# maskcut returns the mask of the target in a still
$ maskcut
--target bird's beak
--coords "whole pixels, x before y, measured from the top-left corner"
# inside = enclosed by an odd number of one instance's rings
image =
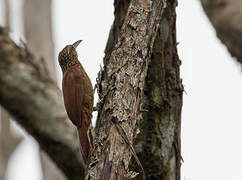
[[[76,49],[78,45],[83,41],[81,40],[80,40],[76,41],[76,42],[71,45]]]

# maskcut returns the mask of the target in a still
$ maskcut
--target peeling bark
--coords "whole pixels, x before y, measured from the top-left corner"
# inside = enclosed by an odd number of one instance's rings
[[[242,27],[241,23],[242,19],[242,2],[238,0],[221,0],[217,1],[211,0],[200,0],[202,4],[203,8],[209,19],[216,31],[217,35],[217,36],[225,46],[226,46],[232,57],[235,57],[238,62],[242,64],[242,38],[241,40],[242,32]]]
[[[183,90],[179,74],[179,67],[180,61],[177,56],[176,45],[175,11],[176,1],[169,2],[162,20],[162,13],[167,4],[163,1],[134,1],[124,3],[116,0],[116,4],[121,4],[123,9],[115,9],[115,11],[123,11],[120,17],[115,15],[115,20],[111,30],[109,40],[105,51],[106,55],[104,59],[104,70],[102,74],[99,90],[101,109],[98,116],[96,132],[97,136],[94,152],[92,158],[92,162],[89,167],[89,173],[88,178],[93,179],[127,179],[132,172],[129,169],[129,163],[132,152],[130,145],[127,140],[132,143],[139,131],[141,131],[142,136],[156,135],[160,144],[155,144],[155,149],[161,154],[157,154],[158,160],[152,159],[158,164],[149,168],[143,163],[145,169],[148,173],[147,178],[152,179],[180,179],[180,117],[182,102],[182,94]],[[144,127],[137,125],[147,121],[148,125],[150,120],[154,120],[153,124],[158,126],[156,132],[144,131]],[[151,97],[151,102],[147,102],[144,88],[151,88],[156,87],[157,93],[155,97]],[[155,157],[152,151],[148,152],[144,152],[144,147],[140,147],[140,161],[148,159],[142,159],[142,154],[146,157]],[[148,82],[149,73],[154,75],[153,69],[157,74],[153,79],[158,81],[157,84]],[[157,117],[142,118],[143,107],[147,111]],[[160,104],[153,107],[152,101],[154,101],[162,93],[158,100]],[[140,139],[137,142],[148,143],[147,139]],[[157,50],[150,57],[153,48]],[[139,166],[135,168],[142,174]],[[150,106],[146,109],[144,102]],[[157,69],[156,65],[164,69]],[[148,144],[152,146],[148,150],[153,148],[152,143]],[[126,17],[122,16],[127,11]],[[156,79],[162,78],[161,82]],[[149,164],[154,161],[148,160]],[[156,172],[149,172],[150,169]],[[148,65],[153,67],[148,69]],[[162,25],[161,31],[159,24]],[[153,47],[154,38],[155,42]],[[138,162],[134,161],[133,164]]]
[[[1,86],[0,91],[0,102],[16,120],[19,124],[39,142],[40,146],[52,159],[69,179],[80,179],[80,177],[84,177],[84,168],[82,167],[79,152],[79,147],[77,139],[76,132],[74,128],[67,118],[63,103],[61,99],[61,93],[56,84],[50,78],[43,63],[32,56],[27,49],[19,47],[9,38],[5,29],[0,28],[0,82]]]
[[[143,108],[149,110],[143,114],[144,116],[140,123],[141,128],[141,132],[138,136],[135,142],[135,148],[142,163],[146,171],[148,179],[176,180],[180,180],[181,153],[180,150],[180,136],[181,116],[182,100],[183,88],[181,80],[179,67],[181,63],[178,57],[177,51],[176,28],[176,14],[175,12],[176,2],[168,2],[161,19],[159,29],[155,40],[150,64],[149,65],[147,75],[145,80]]]

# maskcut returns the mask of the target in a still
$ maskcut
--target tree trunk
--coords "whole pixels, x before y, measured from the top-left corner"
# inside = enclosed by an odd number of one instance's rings
[[[25,34],[27,42],[29,48],[34,54],[38,59],[43,58],[44,61],[52,79],[55,81],[57,81],[54,52],[54,46],[52,32],[52,0],[44,0],[40,1],[32,0],[25,0],[23,5]],[[40,157],[43,175],[45,180],[64,180],[65,178],[61,172],[57,169],[55,164],[47,157],[45,153],[40,150]]]
[[[149,1],[123,1],[115,0],[115,19],[111,30],[105,53],[103,75],[99,77],[100,85],[98,89],[101,101],[96,130],[97,136],[92,161],[88,174],[89,178],[94,179],[121,179],[132,178],[138,174],[133,171],[137,171],[141,174],[137,178],[145,177],[142,168],[144,168],[147,179],[180,180],[180,125],[183,89],[180,78],[179,71],[180,60],[178,58],[176,47],[176,17],[175,12],[176,2],[153,1],[153,5],[150,6]],[[139,160],[135,158],[129,163],[131,155],[136,156],[132,151],[132,143],[137,134],[138,135],[135,144],[135,148],[143,167],[139,166]]]
[[[232,57],[235,57],[238,62],[242,64],[242,38],[241,40],[242,32],[242,27],[241,23],[242,19],[242,2],[238,0],[222,0],[218,1],[210,0],[201,0],[202,5],[204,10],[213,26],[216,30],[217,36],[225,46],[226,46]]]
[[[148,178],[153,180],[157,179],[168,180],[180,180],[181,152],[180,132],[181,126],[181,114],[182,102],[183,86],[180,77],[180,67],[181,62],[179,59],[177,52],[176,27],[176,15],[175,11],[176,3],[167,2],[167,6],[160,21],[160,27],[155,40],[152,54],[145,81],[144,92],[144,108],[148,111],[144,113],[144,117],[140,124],[141,128],[141,132],[138,136],[135,143],[135,148],[143,165],[144,165]]]

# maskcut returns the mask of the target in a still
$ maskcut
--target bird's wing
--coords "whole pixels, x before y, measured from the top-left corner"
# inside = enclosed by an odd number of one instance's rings
[[[83,79],[83,73],[80,73],[79,69],[73,69],[75,68],[68,70],[64,75],[62,84],[63,86],[63,91],[65,107],[68,115],[73,124],[77,127],[79,135],[81,156],[85,164],[87,164],[91,147],[89,141],[87,133],[89,124],[90,124],[91,120],[91,112],[88,111],[88,109],[92,109],[92,104],[88,102],[89,93],[87,93],[89,87],[86,87],[87,82],[86,84],[84,77]],[[93,97],[91,97],[91,101],[93,101]]]
[[[73,124],[80,128],[81,124],[81,111],[83,100],[84,89],[83,80],[78,71],[72,70],[74,71],[67,71],[64,75],[62,84],[63,88],[64,101],[66,110],[69,117]]]

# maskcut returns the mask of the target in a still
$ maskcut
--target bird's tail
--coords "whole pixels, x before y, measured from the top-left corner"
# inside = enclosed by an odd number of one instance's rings
[[[89,161],[89,156],[91,151],[91,147],[87,133],[88,133],[88,130],[86,126],[85,126],[81,128],[78,128],[78,132],[80,143],[80,147],[81,157],[85,165],[87,165]]]

